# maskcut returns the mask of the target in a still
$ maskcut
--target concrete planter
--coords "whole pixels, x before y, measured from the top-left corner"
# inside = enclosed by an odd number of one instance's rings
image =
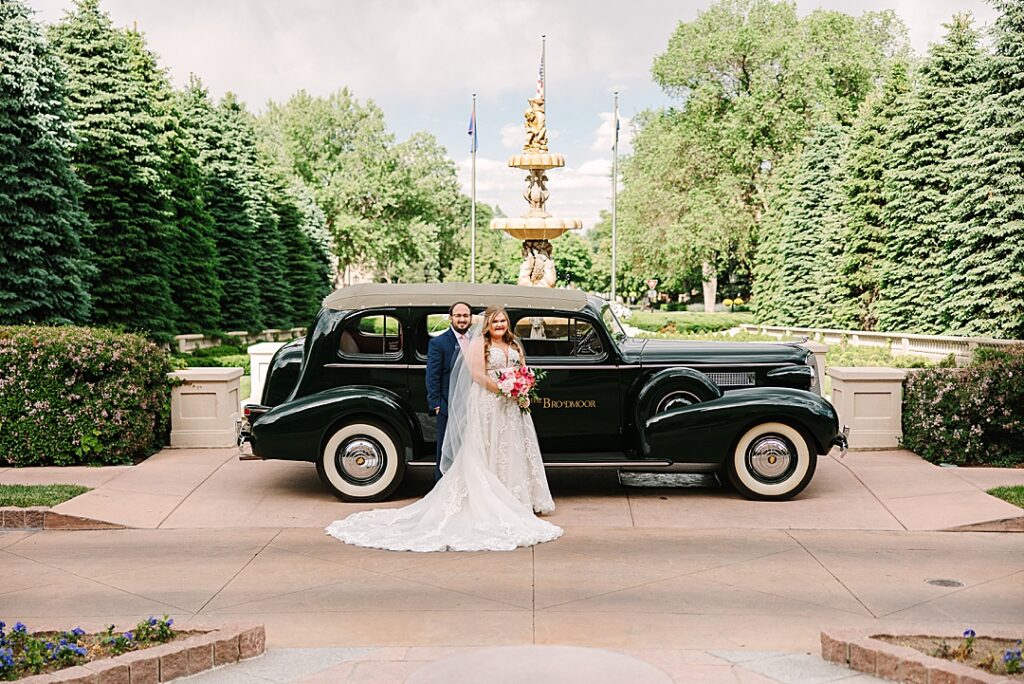
[[[215,368],[190,368],[174,372],[168,375],[183,381],[172,388],[170,446],[181,448],[205,447],[210,448],[235,446],[235,421],[240,415],[240,400],[239,396],[240,380],[243,372],[241,368]]]
[[[251,386],[249,403],[259,403],[267,377],[269,366],[273,356],[284,344],[283,342],[263,342],[249,346],[247,350],[250,358],[250,368]]]
[[[903,369],[860,367],[831,367],[827,372],[832,378],[832,402],[838,412],[840,424],[850,425],[849,445],[851,449],[870,450],[880,450],[898,448],[902,435],[902,389],[907,373]]]
[[[890,636],[931,636],[956,641],[962,638],[960,634],[939,632],[925,628],[921,630],[884,630],[874,629],[870,631],[851,629],[826,630],[821,632],[821,652],[824,660],[847,666],[854,670],[892,681],[920,684],[1011,684],[1013,680],[956,662],[930,656],[911,648],[896,645],[871,637],[881,632]],[[1013,639],[1019,638],[1019,633],[994,633],[989,631],[982,636]]]
[[[165,644],[127,653],[111,658],[101,659],[51,673],[31,676],[16,681],[34,684],[104,684],[111,682],[130,684],[155,684],[199,673],[221,666],[260,656],[265,652],[266,637],[264,625],[252,623],[228,625],[213,628],[208,632]],[[96,626],[88,632],[101,632],[104,626]],[[121,631],[132,628],[126,625]]]

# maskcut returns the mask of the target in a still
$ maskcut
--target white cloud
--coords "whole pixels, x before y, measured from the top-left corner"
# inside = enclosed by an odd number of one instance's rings
[[[552,215],[563,218],[582,219],[585,229],[593,227],[599,219],[600,211],[610,209],[611,185],[611,163],[609,159],[595,158],[584,162],[578,166],[568,166],[562,169],[554,169],[548,172],[549,179],[548,186],[551,193],[547,208]],[[524,172],[508,167],[507,162],[477,157],[477,201],[498,206],[509,216],[519,216],[526,212],[527,206],[522,194],[524,187]],[[468,194],[470,187],[471,159],[467,157],[457,163],[457,171],[462,190]]]
[[[501,127],[500,132],[501,143],[504,148],[509,149],[517,149],[522,147],[525,133],[522,126],[515,124],[507,124]]]
[[[610,152],[614,144],[615,131],[614,112],[601,112],[597,114],[602,121],[594,133],[594,140],[590,147],[592,152]],[[632,134],[630,117],[624,116],[620,112],[619,119],[619,154],[628,154],[632,151],[631,142]]]

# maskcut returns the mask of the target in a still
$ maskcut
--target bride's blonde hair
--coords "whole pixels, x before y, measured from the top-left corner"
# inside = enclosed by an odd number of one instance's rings
[[[525,360],[525,352],[520,342],[512,331],[511,321],[505,308],[500,305],[492,305],[487,308],[483,314],[482,330],[484,339],[484,359],[488,358],[489,350],[492,341],[491,332],[491,325],[495,317],[499,314],[504,314],[508,322],[508,326],[501,338],[508,345],[516,348],[520,355],[521,360]]]

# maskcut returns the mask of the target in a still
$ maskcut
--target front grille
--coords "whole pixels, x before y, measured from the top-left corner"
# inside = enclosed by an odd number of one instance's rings
[[[733,387],[751,387],[756,385],[755,372],[711,372],[707,374],[711,381],[720,387],[724,386]]]

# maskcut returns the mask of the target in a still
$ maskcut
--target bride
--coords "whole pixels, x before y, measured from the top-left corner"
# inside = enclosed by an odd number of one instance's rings
[[[393,550],[422,551],[444,551],[508,550],[557,539],[564,530],[533,515],[554,511],[532,419],[511,400],[498,394],[493,372],[525,364],[525,354],[518,339],[511,332],[507,312],[498,305],[485,310],[482,323],[473,328],[465,352],[457,358],[451,376],[448,428],[442,450],[442,478],[424,498],[403,508],[362,511],[330,524],[325,532],[349,544]]]

